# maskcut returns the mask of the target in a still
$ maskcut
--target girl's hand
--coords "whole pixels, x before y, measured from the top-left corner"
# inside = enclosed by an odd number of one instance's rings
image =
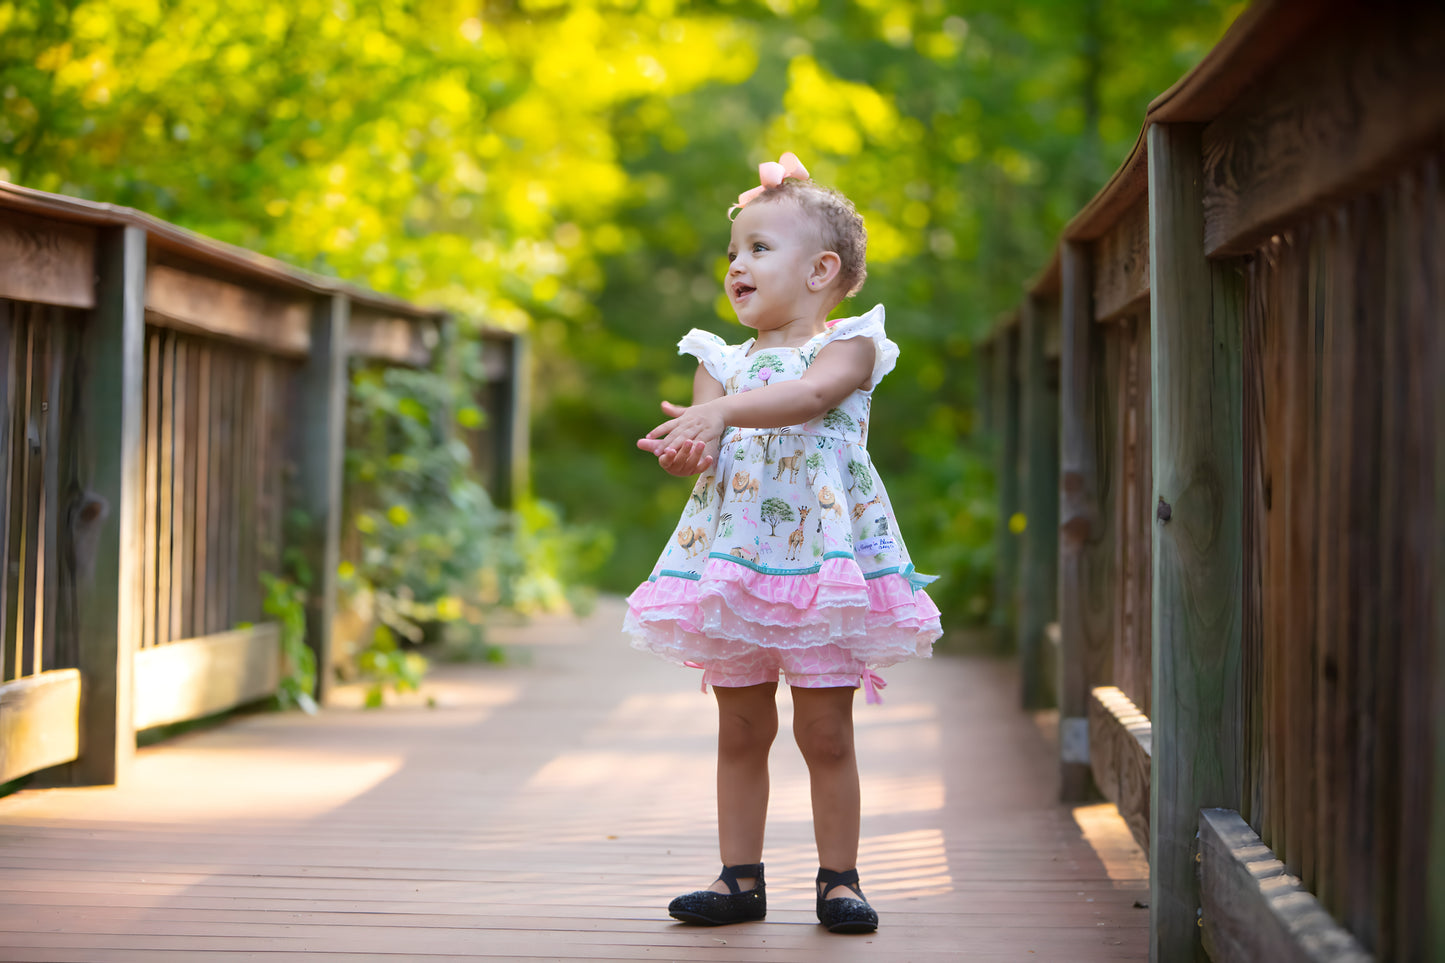
[[[715,404],[707,403],[684,407],[664,401],[662,405],[663,413],[673,416],[652,430],[643,438],[638,440],[638,447],[656,454],[660,459],[670,450],[676,455],[693,456],[691,446],[685,453],[682,448],[684,442],[698,441],[713,449],[726,427],[720,410]]]
[[[694,440],[682,442],[678,450],[664,450],[659,457],[659,465],[670,474],[681,477],[694,476],[709,468],[716,460],[717,445]]]

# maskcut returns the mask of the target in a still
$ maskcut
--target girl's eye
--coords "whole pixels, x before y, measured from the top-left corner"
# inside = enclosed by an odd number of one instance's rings
[[[753,252],[766,251],[767,249],[766,245],[761,242],[756,242],[753,246]]]
[[[727,256],[728,263],[731,263],[736,260],[737,254],[733,252],[729,252]]]

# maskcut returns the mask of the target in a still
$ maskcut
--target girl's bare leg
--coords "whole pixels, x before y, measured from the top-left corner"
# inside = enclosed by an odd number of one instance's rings
[[[776,681],[752,686],[734,688],[713,686],[719,712],[717,783],[718,828],[722,863],[728,866],[762,862],[765,824],[769,794],[768,755],[777,732]],[[730,892],[725,884],[719,879],[708,888],[721,893]],[[753,887],[753,878],[739,879],[740,888],[745,892]]]
[[[856,868],[860,831],[860,796],[852,714],[854,687],[838,687],[813,689],[793,687],[794,735],[809,770],[815,833],[820,867],[837,872]],[[835,887],[829,898],[856,897],[855,893],[844,887]]]

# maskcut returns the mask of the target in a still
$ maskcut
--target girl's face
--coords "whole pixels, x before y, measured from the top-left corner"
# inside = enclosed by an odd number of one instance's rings
[[[810,319],[817,309],[816,293],[809,290],[808,283],[814,272],[817,256],[822,253],[815,231],[790,199],[766,203],[754,203],[741,210],[733,222],[728,253],[730,264],[725,281],[726,293],[740,322],[759,331],[773,330],[799,320]]]

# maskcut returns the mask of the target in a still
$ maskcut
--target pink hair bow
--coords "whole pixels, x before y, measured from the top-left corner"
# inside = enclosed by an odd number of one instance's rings
[[[770,187],[778,187],[787,176],[806,181],[810,175],[796,155],[791,152],[784,152],[778,162],[765,162],[759,165],[760,186],[751,189],[740,194],[737,202],[729,211],[741,209]]]

